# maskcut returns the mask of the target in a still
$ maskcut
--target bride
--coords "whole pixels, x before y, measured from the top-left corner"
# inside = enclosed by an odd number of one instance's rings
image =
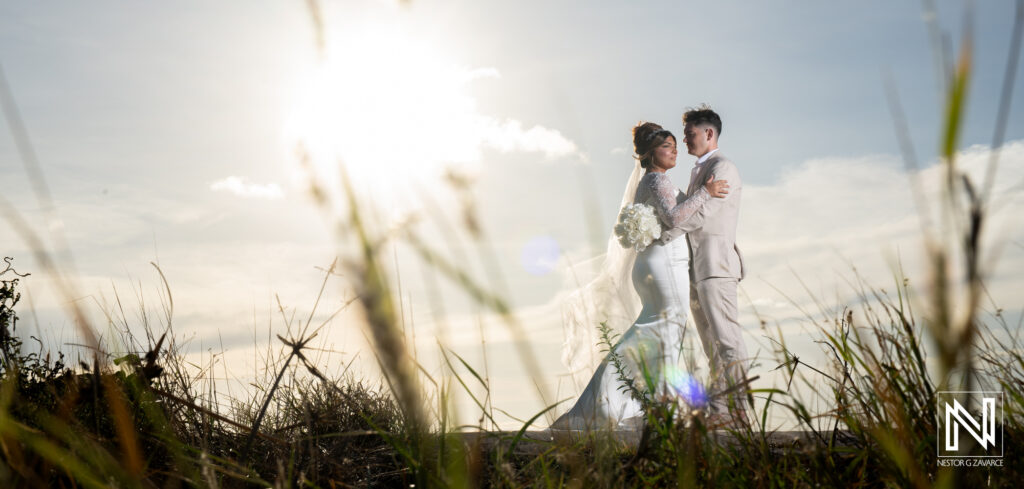
[[[612,237],[600,277],[571,297],[567,316],[570,321],[569,344],[581,342],[579,336],[593,338],[580,330],[584,328],[596,329],[599,323],[614,320],[615,313],[609,311],[617,306],[619,315],[636,318],[597,368],[575,405],[552,424],[550,429],[563,430],[630,429],[641,423],[644,413],[640,402],[622,380],[631,378],[636,389],[647,391],[647,382],[643,374],[654,381],[654,398],[666,398],[685,386],[670,385],[671,370],[677,368],[683,333],[689,311],[688,245],[681,235],[699,227],[703,205],[710,199],[724,197],[729,189],[726,181],[709,179],[700,190],[687,197],[671,182],[666,172],[676,165],[677,149],[676,137],[656,123],[645,122],[632,129],[637,162],[623,198],[623,204],[646,204],[653,208],[661,231],[660,236],[648,245],[626,250]],[[624,284],[626,272],[630,274],[641,307],[638,316],[630,316],[634,300]],[[570,366],[578,366],[582,351],[568,351]],[[605,310],[598,314],[586,313],[595,306]],[[573,307],[587,311],[574,317]],[[577,350],[583,350],[586,346],[576,344]]]

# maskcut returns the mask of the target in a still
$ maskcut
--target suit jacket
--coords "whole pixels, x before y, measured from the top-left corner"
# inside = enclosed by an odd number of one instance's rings
[[[687,196],[700,189],[712,174],[718,180],[728,180],[729,192],[724,198],[711,198],[687,223],[686,229],[690,252],[690,265],[694,282],[714,277],[743,279],[745,275],[742,257],[736,243],[736,231],[742,194],[742,182],[737,168],[734,163],[722,154],[720,149],[704,162],[697,176],[691,183],[687,191]]]

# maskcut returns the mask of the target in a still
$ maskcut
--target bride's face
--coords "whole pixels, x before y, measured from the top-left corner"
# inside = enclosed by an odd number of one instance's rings
[[[674,137],[667,137],[663,143],[655,149],[653,157],[653,166],[656,171],[666,171],[676,166],[677,150],[677,144]]]

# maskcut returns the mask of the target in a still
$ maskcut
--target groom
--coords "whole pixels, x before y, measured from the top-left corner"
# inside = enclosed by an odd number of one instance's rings
[[[735,243],[737,223],[742,193],[742,184],[737,167],[718,150],[718,141],[722,128],[721,117],[706,104],[683,114],[684,140],[689,154],[699,158],[692,170],[687,195],[693,195],[709,177],[728,181],[730,192],[723,198],[710,199],[702,211],[704,219],[701,227],[686,234],[690,250],[690,305],[696,326],[711,367],[712,383],[710,394],[721,392],[746,379],[745,364],[747,353],[738,319],[737,296],[737,284],[744,276],[742,258]],[[747,387],[737,387],[727,396],[719,396],[710,403],[712,417],[746,421]]]

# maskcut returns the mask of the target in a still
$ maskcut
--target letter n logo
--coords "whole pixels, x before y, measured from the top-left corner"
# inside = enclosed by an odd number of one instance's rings
[[[1003,453],[1002,440],[1002,392],[938,392],[938,448],[938,457],[1001,457]],[[977,409],[972,413],[959,401],[966,400],[969,395],[973,405],[980,405],[980,413]],[[964,432],[967,436],[961,436]]]

